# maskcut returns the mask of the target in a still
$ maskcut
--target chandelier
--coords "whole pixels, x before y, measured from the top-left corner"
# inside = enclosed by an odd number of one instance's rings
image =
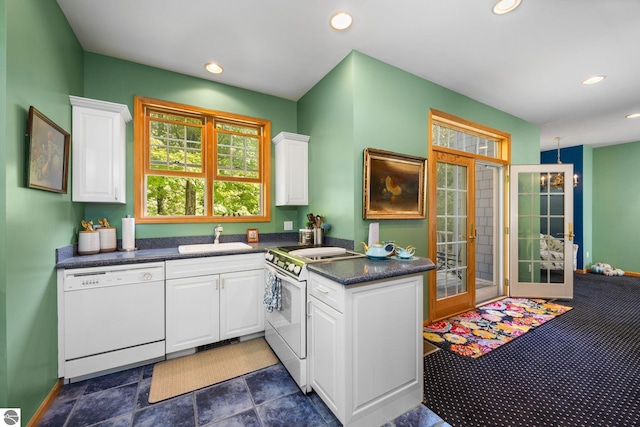
[[[562,189],[564,186],[564,173],[550,173],[548,174],[543,174],[541,177],[541,186],[544,190],[548,187],[551,189]],[[561,137],[555,137],[557,144],[557,164],[562,164],[561,160],[560,149],[560,143]],[[574,173],[573,178],[573,186],[576,187],[578,186],[578,175]]]

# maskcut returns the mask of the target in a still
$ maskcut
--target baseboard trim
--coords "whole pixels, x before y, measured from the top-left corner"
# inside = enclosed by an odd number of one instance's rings
[[[46,413],[52,405],[63,386],[63,379],[59,378],[54,385],[35,413],[28,423],[26,427],[36,427],[39,425]]]

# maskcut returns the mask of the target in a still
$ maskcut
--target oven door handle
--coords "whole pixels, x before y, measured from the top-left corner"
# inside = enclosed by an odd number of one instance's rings
[[[291,277],[282,274],[274,268],[269,266],[265,267],[272,272],[279,279],[283,282],[291,284],[301,289],[305,287],[305,283],[303,282],[299,282],[295,279]]]

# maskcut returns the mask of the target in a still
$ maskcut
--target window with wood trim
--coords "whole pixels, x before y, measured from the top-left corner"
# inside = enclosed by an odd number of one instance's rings
[[[257,222],[270,220],[270,121],[136,96],[134,102],[134,170],[135,216],[139,223],[199,222]]]
[[[510,134],[476,123],[436,110],[431,109],[430,114],[431,131],[430,138],[431,144],[429,149],[506,164],[510,163]]]

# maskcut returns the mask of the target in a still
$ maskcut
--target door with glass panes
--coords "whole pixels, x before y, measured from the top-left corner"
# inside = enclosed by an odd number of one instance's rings
[[[475,299],[475,248],[474,244],[475,240],[475,203],[474,160],[470,158],[442,152],[434,152],[436,174],[435,196],[436,200],[436,217],[434,231],[430,234],[437,236],[435,261],[437,266],[435,274],[435,298],[431,297],[430,315],[431,319],[438,319],[473,307]]]
[[[520,297],[547,298],[573,298],[573,279],[574,257],[577,247],[574,243],[573,212],[573,164],[548,164],[544,165],[511,165],[510,209],[510,295]]]

